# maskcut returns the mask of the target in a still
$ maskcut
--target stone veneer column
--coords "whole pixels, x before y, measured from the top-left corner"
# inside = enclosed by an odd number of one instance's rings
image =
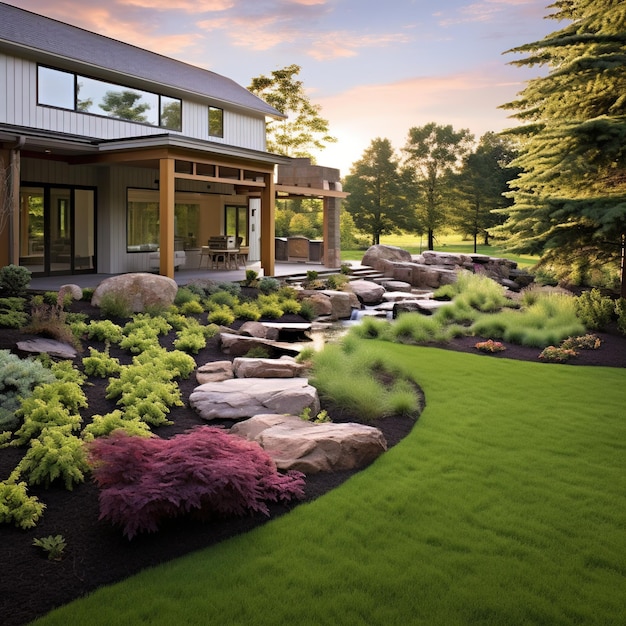
[[[323,201],[324,227],[324,232],[323,236],[324,242],[324,266],[335,268],[341,266],[340,243],[340,220],[341,198],[325,197]]]

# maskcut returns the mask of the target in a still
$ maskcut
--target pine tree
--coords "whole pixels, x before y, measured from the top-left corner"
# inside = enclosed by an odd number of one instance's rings
[[[447,209],[449,205],[447,198],[451,190],[450,182],[453,174],[459,170],[464,157],[470,150],[475,137],[466,129],[455,131],[451,125],[442,126],[433,122],[421,127],[414,127],[409,130],[407,142],[404,149],[407,166],[413,168],[413,176],[417,198],[418,216],[428,235],[428,250],[434,249],[434,232],[449,220]]]
[[[521,66],[547,66],[549,75],[530,80],[518,99],[502,107],[518,111],[515,115],[524,124],[511,131],[520,137],[521,155],[512,163],[523,171],[512,183],[513,208],[506,210],[508,218],[502,227],[494,229],[494,234],[506,236],[510,251],[542,254],[542,263],[569,268],[570,277],[580,282],[588,281],[595,269],[608,269],[621,280],[621,295],[626,297],[626,270],[623,263],[626,227],[626,4],[622,0],[559,0],[548,7],[556,10],[549,18],[568,21],[567,25],[540,41],[524,45],[509,51],[528,55],[512,63]]]
[[[489,132],[482,136],[476,149],[464,159],[462,170],[455,179],[454,184],[457,191],[451,212],[451,222],[457,231],[473,237],[474,253],[477,249],[477,238],[482,235],[485,246],[489,244],[489,229],[503,222],[503,217],[493,211],[509,206],[513,202],[504,196],[508,189],[508,181],[515,177],[520,171],[509,166],[516,154],[513,142],[505,136]]]
[[[375,138],[364,152],[362,158],[354,163],[349,175],[345,179],[344,190],[350,194],[344,201],[345,210],[351,214],[358,229],[369,234],[374,245],[378,244],[382,235],[399,233],[403,230],[411,230],[415,225],[414,211],[408,206],[403,176],[399,168],[399,163],[389,139]]]

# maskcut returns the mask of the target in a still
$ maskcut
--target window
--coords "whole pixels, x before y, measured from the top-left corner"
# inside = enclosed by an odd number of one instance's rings
[[[143,123],[178,131],[182,130],[181,100],[174,98],[46,67],[38,66],[38,104]]]
[[[159,209],[159,195],[158,191],[143,189],[129,189],[127,197],[127,252],[148,252],[158,250],[160,238]],[[176,250],[182,250],[196,247],[200,220],[201,207],[207,202],[206,195],[194,193],[184,193],[178,192],[175,198],[175,224],[174,233]]]
[[[223,138],[223,110],[219,108],[209,106],[209,136],[214,137],[218,137]]]

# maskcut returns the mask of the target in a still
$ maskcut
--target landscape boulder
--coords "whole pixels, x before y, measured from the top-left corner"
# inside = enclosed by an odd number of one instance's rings
[[[387,444],[382,432],[375,427],[354,423],[316,423],[305,421],[295,415],[268,415],[260,414],[234,425],[229,432],[257,442],[273,459],[280,470],[297,470],[307,474],[356,469],[366,466],[387,450]]]
[[[200,385],[211,382],[220,382],[234,377],[233,364],[231,361],[227,360],[209,362],[199,367],[196,371],[196,380]]]
[[[412,262],[411,254],[407,251],[401,248],[394,246],[378,244],[369,247],[362,259],[361,264],[364,265],[370,266],[380,271],[384,271],[385,264],[380,262],[384,260],[393,261],[405,261]]]
[[[265,413],[287,414],[292,413],[301,414],[306,408],[314,415],[319,414],[320,406],[317,390],[309,384],[307,378],[235,378],[215,383],[206,383],[195,388],[189,398],[190,405],[196,410],[201,418],[209,421],[216,419],[242,419]]]
[[[130,273],[109,277],[100,283],[93,294],[91,304],[97,307],[101,304],[103,297],[110,295],[127,302],[132,312],[142,312],[148,307],[154,306],[161,307],[168,307],[173,304],[178,290],[177,282],[169,277],[147,273]]]
[[[294,358],[285,355],[277,359],[236,357],[232,364],[235,376],[239,378],[293,378],[301,376],[304,369],[304,365],[296,362]]]
[[[383,294],[386,292],[384,287],[372,281],[368,280],[359,279],[350,282],[350,287],[352,290],[363,304],[377,304],[383,301]]]

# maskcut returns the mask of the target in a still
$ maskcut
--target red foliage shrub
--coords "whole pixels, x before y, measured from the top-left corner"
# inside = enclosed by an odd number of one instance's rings
[[[95,480],[100,488],[100,518],[121,526],[125,535],[131,540],[140,531],[156,531],[161,520],[190,512],[194,510],[205,514],[238,515],[255,512],[269,513],[266,502],[286,501],[304,496],[304,475],[296,471],[280,474],[270,456],[257,444],[229,434],[222,429],[200,426],[170,439],[135,437],[118,430],[108,437],[98,438],[88,444],[88,456]]]

